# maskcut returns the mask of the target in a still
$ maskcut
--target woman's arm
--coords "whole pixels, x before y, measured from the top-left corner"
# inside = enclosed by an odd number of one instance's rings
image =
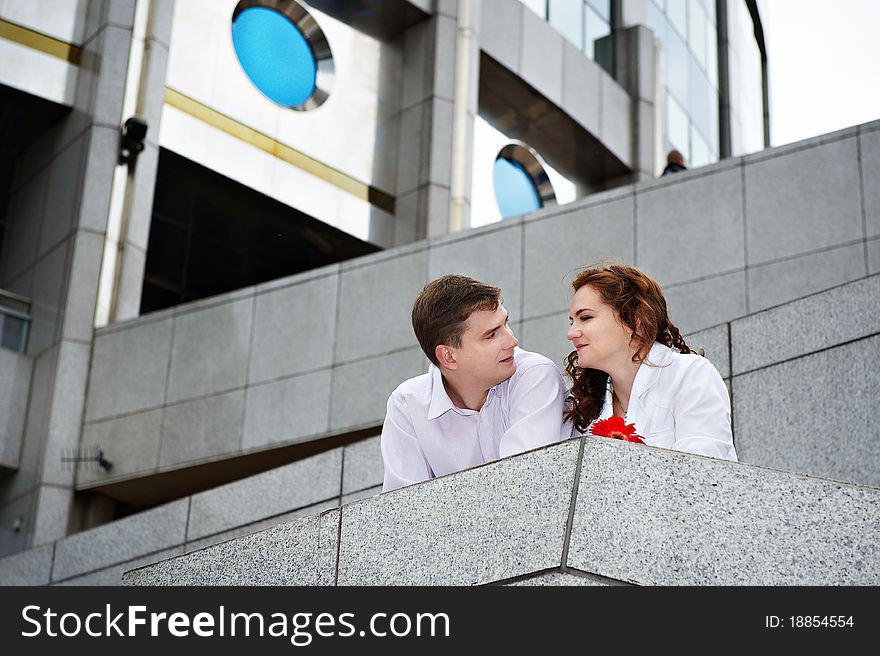
[[[679,390],[674,400],[673,413],[675,424],[675,436],[674,449],[686,452],[734,461],[738,461],[733,442],[730,417],[731,413],[729,396],[726,385],[712,363],[702,357],[690,363],[685,373]]]

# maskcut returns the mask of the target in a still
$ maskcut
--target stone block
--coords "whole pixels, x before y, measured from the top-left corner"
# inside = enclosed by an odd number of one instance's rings
[[[533,577],[507,584],[511,586],[523,587],[546,586],[556,587],[561,586],[609,586],[621,583],[597,577],[592,577],[588,574],[582,573],[574,574],[566,572],[558,571],[556,572],[543,573]]]
[[[249,383],[259,382],[330,366],[333,359],[333,339],[336,318],[338,275],[319,278],[262,294],[257,294],[254,324],[254,335],[248,374]]]
[[[396,174],[398,194],[403,194],[415,190],[426,181],[428,170],[428,148],[423,144],[430,121],[431,101],[426,100],[404,109],[400,112],[400,122],[397,170]]]
[[[157,321],[145,321],[117,330],[102,330],[97,332],[94,343],[90,379],[86,403],[86,421],[92,421],[161,405],[164,400],[172,331],[172,319],[168,317]]]
[[[93,125],[86,130],[83,136],[86,147],[86,154],[79,208],[79,227],[102,233],[106,231],[109,213],[112,184],[118,159],[119,139],[119,130],[115,126],[120,125],[121,95],[113,101],[114,105],[105,109],[105,114],[115,114],[115,118],[101,126]],[[123,65],[127,58],[127,50],[123,58]],[[92,118],[97,123],[97,117]]]
[[[183,547],[177,547],[161,551],[129,561],[80,576],[66,579],[62,581],[53,581],[51,585],[78,586],[118,586],[122,584],[122,576],[124,572],[138,567],[147,566],[173,557],[183,553]]]
[[[866,249],[867,247],[868,271],[870,275],[880,273],[880,239],[867,240]]]
[[[537,352],[549,358],[563,371],[568,354],[573,350],[573,346],[566,338],[569,325],[567,318],[567,310],[547,317],[525,321],[517,334],[521,347],[527,350]]]
[[[520,48],[520,66],[519,71],[522,78],[549,100],[558,106],[562,104],[563,37],[548,23],[529,11],[521,11],[522,25]]]
[[[46,171],[41,171],[15,192],[10,199],[9,212],[6,218],[6,226],[3,245],[3,259],[2,266],[3,284],[6,285],[34,264],[36,258],[47,193],[47,183],[49,176]]]
[[[880,236],[880,130],[862,131],[859,137],[861,154],[862,180],[867,237],[875,237]]]
[[[123,584],[132,585],[333,585],[335,576],[335,564],[339,519],[339,510],[331,510],[323,514],[280,525],[245,537],[223,543],[123,574]]]
[[[387,400],[391,393],[402,381],[427,371],[427,360],[420,349],[408,349],[385,355],[336,367],[334,371],[331,398],[331,407],[330,430],[334,431],[380,425],[384,420]]]
[[[77,487],[88,486],[94,483],[119,478],[128,477],[134,474],[152,472],[158,467],[158,459],[162,422],[162,409],[156,409],[119,418],[84,425],[80,449],[87,454],[93,454],[100,450],[113,465],[111,471],[107,472],[96,466],[77,469]]]
[[[880,490],[854,486],[661,449],[598,438],[586,438],[567,565],[613,579],[645,585],[876,585],[880,578],[875,537],[880,526]]]
[[[333,498],[338,498],[340,490],[342,454],[342,449],[336,449],[197,494],[192,495],[187,540],[191,541]]]
[[[58,487],[51,485],[40,485],[36,494],[36,502],[33,511],[33,521],[32,542],[34,546],[50,543],[62,538],[67,534],[73,497],[73,489],[65,487]]]
[[[114,126],[121,125],[125,117],[121,116],[132,37],[131,21],[126,19],[127,27],[119,27],[108,23],[98,36],[100,51],[101,63],[94,91],[92,110],[95,123]],[[115,4],[111,2],[111,13]],[[129,3],[114,3],[124,5]]]
[[[33,369],[33,360],[28,356],[6,349],[0,349],[0,465],[14,469],[18,468],[24,432],[25,418],[27,413],[30,387]]]
[[[49,584],[54,547],[53,543],[45,545],[0,558],[0,586],[40,586]]]
[[[751,268],[748,277],[750,311],[755,312],[806,296],[813,293],[863,277],[866,273],[863,243],[857,243],[852,245]]]
[[[524,275],[524,308],[521,316],[525,319],[557,312],[566,317],[573,293],[570,284],[577,271],[587,266],[609,260],[634,263],[634,199],[631,193],[621,197],[614,196],[607,201],[570,209],[549,217],[525,222]]]
[[[383,463],[380,447],[380,437],[376,436],[344,447],[342,481],[342,491],[343,495],[373,487],[382,484],[384,472]]]
[[[880,419],[877,414],[877,391],[880,387],[880,339],[876,335],[745,374],[733,378],[734,405],[733,412],[738,456],[742,462],[836,480],[880,487]]]
[[[28,353],[33,354],[40,353],[57,341],[61,316],[62,291],[68,276],[68,264],[72,241],[69,239],[63,242],[35,263],[31,303],[31,321],[28,340]]]
[[[79,193],[82,184],[84,155],[86,139],[81,135],[54,157],[48,168],[49,181],[45,201],[45,211],[43,224],[41,227],[38,254],[43,255],[68,236],[74,226],[74,219],[76,208],[80,199]]]
[[[159,451],[159,468],[179,466],[185,463],[195,463],[208,460],[221,455],[232,455],[240,450],[244,407],[244,389],[168,406],[164,409],[161,444]]]
[[[331,384],[331,369],[325,370],[284,379],[279,381],[249,387],[247,391],[242,447],[246,449],[280,443],[297,442],[314,435],[326,432],[328,427]]]
[[[43,448],[42,482],[71,488],[74,483],[73,469],[61,459],[80,446],[85,395],[91,351],[90,344],[63,340],[59,345],[57,366],[51,408],[49,412],[47,438]]]
[[[316,515],[330,509],[338,508],[337,499],[319,503],[254,522],[203,538],[187,542],[185,546],[185,552],[190,552],[253,533],[301,518]]]
[[[702,176],[690,176],[685,180],[665,177],[667,183],[654,185],[638,192],[637,201],[638,209],[637,226],[638,264],[665,286],[728,272],[743,267],[745,260],[743,244],[743,211],[741,169],[737,167],[725,169]]]
[[[64,312],[62,319],[61,338],[90,342],[94,332],[94,322],[96,302],[96,296],[104,248],[104,237],[91,232],[78,231],[72,241],[71,245],[69,278],[66,290],[66,296],[63,300]],[[141,269],[139,283],[143,285],[143,273]]]
[[[880,275],[856,281],[731,322],[732,358],[732,372],[736,375],[874,334],[880,331]]]
[[[502,301],[512,320],[517,320],[521,317],[522,269],[522,226],[517,224],[494,231],[485,232],[481,231],[478,235],[462,239],[441,242],[430,247],[428,257],[428,279],[433,280],[447,274],[466,275],[491,285],[500,287],[502,291]]]
[[[167,399],[171,402],[227,390],[245,385],[252,326],[253,298],[249,297],[215,306],[178,314],[175,319]]]
[[[61,580],[134,559],[146,553],[157,552],[183,544],[190,501],[186,498],[169,503],[57,541],[52,576],[52,580]]]
[[[522,8],[510,0],[485,0],[481,3],[482,13],[480,25],[480,48],[484,52],[511,71],[516,73],[519,69],[519,49],[522,18]]]
[[[599,118],[601,109],[600,82],[600,77],[603,73],[598,64],[586,57],[567,40],[563,40],[563,69],[562,108],[592,134],[598,134],[600,130]]]
[[[746,315],[746,283],[744,270],[667,288],[663,286],[670,317],[683,334],[694,332]],[[648,274],[654,276],[653,271],[647,270]]]
[[[600,131],[600,137],[604,145],[626,166],[632,166],[632,143],[633,137],[630,121],[620,120],[620,116],[629,116],[631,100],[628,94],[614,79],[607,75],[600,74],[600,94],[601,98]]]
[[[342,275],[339,303],[339,315],[342,319],[337,327],[336,348],[336,362],[344,362],[415,345],[416,341],[412,331],[411,318],[412,303],[427,282],[427,251],[423,250],[344,271]]]
[[[746,219],[748,265],[755,265],[857,240],[863,236],[856,143],[855,136],[806,148],[758,161],[747,161],[745,167]]]
[[[347,505],[363,499],[371,498],[382,493],[382,485],[376,486],[341,496],[341,505]]]
[[[434,97],[429,105],[431,113],[430,125],[431,127],[428,177],[431,183],[444,187],[450,187],[453,131],[453,101],[442,98]]]
[[[731,377],[730,362],[730,349],[727,323],[717,326],[694,333],[685,336],[685,341],[693,350],[698,351],[702,348],[705,352],[705,356],[709,359],[719,372],[723,379]]]
[[[556,566],[561,562],[563,542],[579,449],[579,440],[563,443],[385,494],[344,507],[339,557],[338,585],[461,585],[486,583]]]

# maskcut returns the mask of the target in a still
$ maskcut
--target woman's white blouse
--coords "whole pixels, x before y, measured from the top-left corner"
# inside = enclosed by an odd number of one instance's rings
[[[655,343],[639,369],[634,380],[625,421],[634,424],[636,432],[649,445],[734,461],[737,457],[733,442],[730,417],[730,401],[727,388],[718,372],[709,360],[696,354],[682,354],[659,343]],[[612,416],[612,392],[609,384],[603,409],[597,421]]]

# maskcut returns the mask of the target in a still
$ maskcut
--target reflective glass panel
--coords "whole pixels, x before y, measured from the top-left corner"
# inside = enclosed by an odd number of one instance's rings
[[[583,35],[582,31],[583,21],[582,15],[583,3],[578,0],[549,0],[549,23],[579,50],[583,48]]]
[[[670,94],[667,94],[667,137],[672,146],[684,154],[688,160],[688,165],[690,165],[689,152],[689,120],[686,113]]]
[[[679,35],[683,38],[687,38],[687,4],[688,0],[666,0],[666,13],[673,27],[678,31]]]
[[[543,19],[546,19],[547,15],[547,0],[521,0],[519,1]]]
[[[610,24],[611,19],[610,14],[610,0],[587,0],[588,4],[600,15],[605,22]]]
[[[306,101],[314,92],[317,69],[313,53],[305,38],[296,26],[281,13],[264,7],[251,7],[238,15],[232,24],[232,38],[235,51],[244,71],[261,92],[273,101],[287,107],[295,107]]]
[[[493,181],[496,199],[502,218],[507,219],[540,209],[543,205],[534,183],[520,164],[503,158],[499,158],[495,161],[493,173]]]
[[[667,87],[686,107],[689,91],[689,64],[692,58],[684,41],[674,29],[668,29],[667,40],[664,44],[666,53],[665,62],[665,73],[667,77]]]
[[[689,25],[688,41],[691,49],[701,66],[706,69],[706,17],[702,6],[698,0],[690,0],[688,27]]]
[[[713,162],[714,158],[707,143],[692,123],[690,136],[691,138],[692,152],[689,166],[692,168],[703,166]]]
[[[585,36],[584,43],[584,51],[587,56],[595,60],[595,41],[610,34],[610,25],[587,4],[584,13],[584,32]]]

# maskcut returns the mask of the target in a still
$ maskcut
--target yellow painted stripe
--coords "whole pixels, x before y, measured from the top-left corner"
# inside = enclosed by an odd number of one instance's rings
[[[231,118],[171,88],[165,88],[165,103],[254,147],[258,148],[343,190],[390,213],[394,212],[395,198],[311,157]]]
[[[8,40],[45,53],[78,66],[81,59],[81,48],[31,29],[0,19],[0,38]]]

